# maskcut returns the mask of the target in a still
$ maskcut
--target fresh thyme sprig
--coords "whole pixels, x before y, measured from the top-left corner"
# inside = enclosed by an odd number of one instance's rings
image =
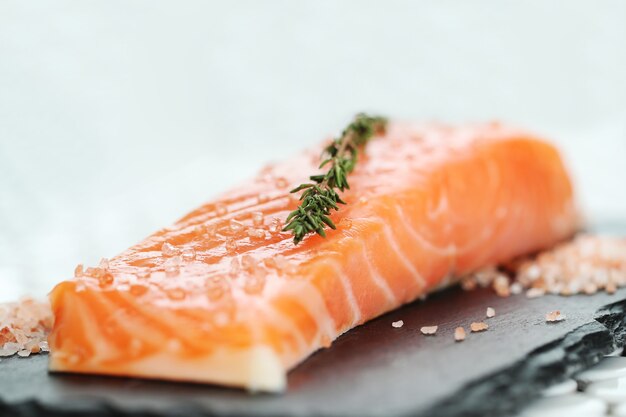
[[[347,204],[341,199],[337,190],[342,191],[350,188],[347,179],[348,174],[353,171],[358,159],[359,150],[375,135],[384,133],[387,121],[384,117],[370,116],[362,113],[357,115],[340,136],[324,149],[322,162],[319,169],[329,166],[325,174],[314,175],[310,176],[311,183],[303,183],[290,192],[297,193],[304,190],[300,198],[301,203],[299,207],[288,215],[283,231],[292,231],[294,238],[294,243],[298,244],[306,235],[314,232],[326,238],[324,227],[337,228],[330,218],[331,210],[339,210],[338,204]]]

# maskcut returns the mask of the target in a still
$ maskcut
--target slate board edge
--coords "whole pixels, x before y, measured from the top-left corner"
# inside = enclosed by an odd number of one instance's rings
[[[597,313],[593,321],[579,327],[562,338],[534,350],[523,360],[501,370],[471,382],[449,397],[428,409],[412,416],[418,417],[497,417],[514,415],[532,400],[538,397],[543,389],[569,378],[601,360],[603,356],[624,345],[626,338],[626,299],[602,307]]]
[[[624,346],[626,339],[626,299],[601,307],[592,321],[579,327],[562,338],[540,347],[529,353],[526,358],[498,371],[471,382],[450,396],[427,409],[417,411],[406,416],[421,417],[491,417],[513,415],[531,400],[538,397],[543,389],[570,377],[596,363],[606,354],[611,352],[616,348]],[[103,417],[160,417],[164,415],[186,417],[207,416],[231,417],[222,411],[194,407],[169,409],[156,412],[135,410],[129,411],[95,399],[87,399],[83,402],[72,404],[66,404],[62,407],[33,400],[8,404],[0,398],[0,416],[23,417],[45,416],[56,417],[84,416]]]

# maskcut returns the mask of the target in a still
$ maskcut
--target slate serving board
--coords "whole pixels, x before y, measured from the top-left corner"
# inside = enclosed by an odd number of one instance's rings
[[[47,356],[3,359],[0,363],[0,416],[248,416],[252,417],[369,416],[498,416],[512,414],[540,392],[542,388],[564,379],[598,361],[603,355],[624,344],[626,333],[626,288],[612,295],[601,293],[591,296],[526,298],[522,295],[499,299],[491,290],[464,291],[451,289],[433,295],[427,300],[413,303],[361,326],[340,337],[330,348],[319,351],[289,374],[288,391],[281,395],[260,394],[252,395],[240,390],[203,385],[185,384],[108,377],[47,374]],[[478,334],[469,334],[464,342],[458,343],[453,340],[454,327],[484,320],[490,325],[488,331]],[[550,324],[545,322],[545,313],[557,309],[568,315],[566,321]],[[422,325],[439,325],[436,336],[424,336],[418,331]],[[484,319],[487,306],[495,307],[497,317]],[[391,322],[402,319],[405,324],[401,329],[392,328]]]

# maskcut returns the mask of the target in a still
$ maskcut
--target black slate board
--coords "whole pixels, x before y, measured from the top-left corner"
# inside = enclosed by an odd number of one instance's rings
[[[212,386],[93,376],[47,374],[47,356],[3,359],[0,363],[0,416],[268,416],[352,416],[356,417],[379,416],[499,416],[512,414],[543,388],[587,367],[618,346],[623,346],[626,332],[626,288],[613,295],[602,293],[590,296],[526,298],[522,295],[501,299],[488,289],[469,292],[451,289],[433,295],[426,301],[416,302],[370,322],[341,336],[330,348],[319,351],[289,374],[289,389],[284,395],[250,394],[243,391]],[[486,320],[490,327],[485,333],[471,334],[462,344],[453,341],[453,329],[459,325],[468,327],[471,322],[483,320],[487,306],[496,308],[496,317]],[[557,308],[568,316],[564,322],[549,324],[544,319],[546,313]],[[426,337],[419,332],[420,326],[438,324],[440,329],[435,336]],[[401,319],[406,323],[401,329],[392,328],[391,323]]]
[[[98,415],[263,416],[472,416],[505,415],[515,410],[542,388],[588,366],[624,342],[625,288],[614,295],[600,294],[592,296],[526,298],[522,296],[499,298],[488,289],[468,293],[453,289],[435,295],[424,302],[417,302],[379,318],[340,337],[331,348],[317,352],[289,375],[289,390],[284,395],[250,394],[239,390],[191,384],[179,384],[119,378],[47,374],[47,356],[3,359],[0,363],[0,415],[25,416]],[[482,320],[487,306],[495,307],[497,316],[487,320],[491,328],[484,333],[472,334],[462,343],[454,343],[453,331],[456,326]],[[552,324],[545,323],[545,312],[561,309],[568,316],[564,322]],[[419,331],[420,326],[438,324],[440,329],[435,336],[425,337]],[[392,328],[391,321],[403,319],[406,325],[399,329]]]

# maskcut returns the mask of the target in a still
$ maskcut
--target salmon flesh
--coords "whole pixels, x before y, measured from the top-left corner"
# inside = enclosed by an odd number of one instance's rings
[[[265,391],[284,391],[287,372],[321,347],[327,347],[342,333],[426,294],[454,283],[458,278],[477,269],[551,246],[573,234],[579,225],[571,181],[556,148],[528,133],[495,123],[457,127],[390,123],[385,134],[370,141],[349,178],[351,188],[341,195],[347,204],[331,215],[338,230],[328,230],[326,239],[312,234],[295,246],[290,233],[281,231],[285,217],[298,206],[298,196],[288,192],[318,171],[323,144],[283,163],[268,166],[254,178],[189,213],[172,226],[157,231],[143,241],[96,267],[77,270],[74,278],[58,284],[50,295],[56,322],[49,338],[51,371],[113,375],[211,383]]]

